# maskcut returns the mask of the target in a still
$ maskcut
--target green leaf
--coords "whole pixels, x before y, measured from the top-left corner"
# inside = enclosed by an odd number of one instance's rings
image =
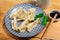
[[[40,13],[39,16],[39,17],[43,17],[44,13]]]
[[[47,24],[47,19],[43,19],[42,24],[45,25]]]
[[[34,20],[38,19],[39,17],[43,17],[44,13],[39,13],[39,14],[35,16]]]
[[[43,19],[42,24],[45,25],[47,24],[48,20],[47,16],[44,16]]]
[[[34,19],[35,20],[39,18],[39,16],[37,14]]]

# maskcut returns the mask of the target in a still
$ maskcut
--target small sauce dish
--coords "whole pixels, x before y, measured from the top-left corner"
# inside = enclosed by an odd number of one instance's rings
[[[48,14],[50,15],[48,15],[51,20],[55,15],[56,14],[58,14],[55,21],[59,21],[60,19],[60,12],[57,10],[53,10]]]

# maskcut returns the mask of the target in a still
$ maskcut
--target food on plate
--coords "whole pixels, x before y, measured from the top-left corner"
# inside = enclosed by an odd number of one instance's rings
[[[31,20],[29,21],[34,20],[35,14],[34,14],[36,10],[35,8],[32,8],[27,11],[30,12],[30,16],[29,14],[28,19]]]
[[[27,27],[27,31],[30,32],[31,32],[34,27],[36,27],[36,26],[39,22],[39,17],[38,19],[31,23],[26,26]]]
[[[48,20],[47,16],[44,16],[43,19],[42,24],[45,25],[47,24]]]
[[[29,20],[27,18],[26,20],[22,22],[20,26],[18,28],[20,32],[24,32],[26,30],[26,26],[29,24]]]
[[[28,10],[27,11],[22,8],[19,8],[18,10],[10,15],[10,18],[13,19],[14,15],[17,19],[18,20],[25,20],[27,17],[28,16],[31,14],[32,14],[36,11],[34,10],[36,9],[32,8]]]
[[[39,14],[35,16],[34,20],[35,20],[44,16],[44,13],[39,13]]]
[[[27,14],[25,13],[24,12],[23,8],[19,8],[18,10],[10,15],[10,18],[13,19],[14,15],[17,19],[18,20],[24,20],[26,18]]]
[[[14,19],[15,20],[11,20],[12,28],[13,29],[17,31],[18,31],[18,29],[17,20],[15,16]]]
[[[19,8],[18,10],[10,15],[12,27],[12,29],[20,32],[24,32],[26,29],[29,33],[30,32],[32,31],[35,26],[36,28],[36,25],[40,22],[40,18],[38,18],[35,20],[34,21],[35,15],[36,8],[35,10],[35,8],[31,8],[27,10],[23,9],[24,8]],[[21,21],[22,20],[24,21],[21,23],[22,24],[18,26],[17,22],[18,23],[17,21]]]

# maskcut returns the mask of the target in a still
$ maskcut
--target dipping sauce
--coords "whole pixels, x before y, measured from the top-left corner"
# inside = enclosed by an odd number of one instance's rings
[[[60,18],[60,12],[59,12],[55,10],[51,12],[50,15],[52,18],[56,15],[54,14],[58,14],[56,18],[56,19]]]

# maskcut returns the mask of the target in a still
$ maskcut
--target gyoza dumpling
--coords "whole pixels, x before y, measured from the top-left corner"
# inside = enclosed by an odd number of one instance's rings
[[[19,18],[18,16],[19,19],[17,20],[25,20],[27,18],[28,14],[24,13],[27,12],[23,9],[24,10],[19,12]]]
[[[17,20],[15,16],[14,18],[15,19],[11,21],[12,27],[12,29],[16,30],[17,32],[18,30]]]
[[[26,13],[25,15],[23,8],[19,8],[18,10],[10,15],[10,18],[13,19],[14,15],[17,19],[18,20],[25,20],[27,15]]]
[[[14,16],[19,18],[20,14],[22,14],[24,12],[23,9],[24,8],[21,8],[19,9],[15,12],[10,15],[10,17],[12,20]]]
[[[24,12],[28,15],[34,14],[36,10],[35,8],[31,8],[27,10],[24,10]]]
[[[34,19],[35,8],[31,8],[31,9],[26,10],[28,11],[24,10],[24,13],[20,14],[19,18],[20,17],[19,19],[25,20],[29,15],[30,15],[29,19],[32,20]]]
[[[29,10],[31,14],[34,14],[36,10],[35,8],[30,8]]]
[[[30,22],[32,20],[34,20],[35,14],[35,10],[37,9],[34,8],[32,8],[28,10],[30,13],[29,18]]]
[[[18,28],[20,32],[24,32],[26,29],[26,25],[29,24],[29,20],[27,19],[23,22],[22,23],[19,27],[20,28]]]
[[[34,20],[35,15],[33,14],[32,14],[28,16],[29,21],[30,21]]]
[[[27,27],[27,31],[30,32],[31,32],[31,31],[35,26],[36,28],[36,26],[39,22],[39,17],[38,19],[31,23],[26,26]]]

